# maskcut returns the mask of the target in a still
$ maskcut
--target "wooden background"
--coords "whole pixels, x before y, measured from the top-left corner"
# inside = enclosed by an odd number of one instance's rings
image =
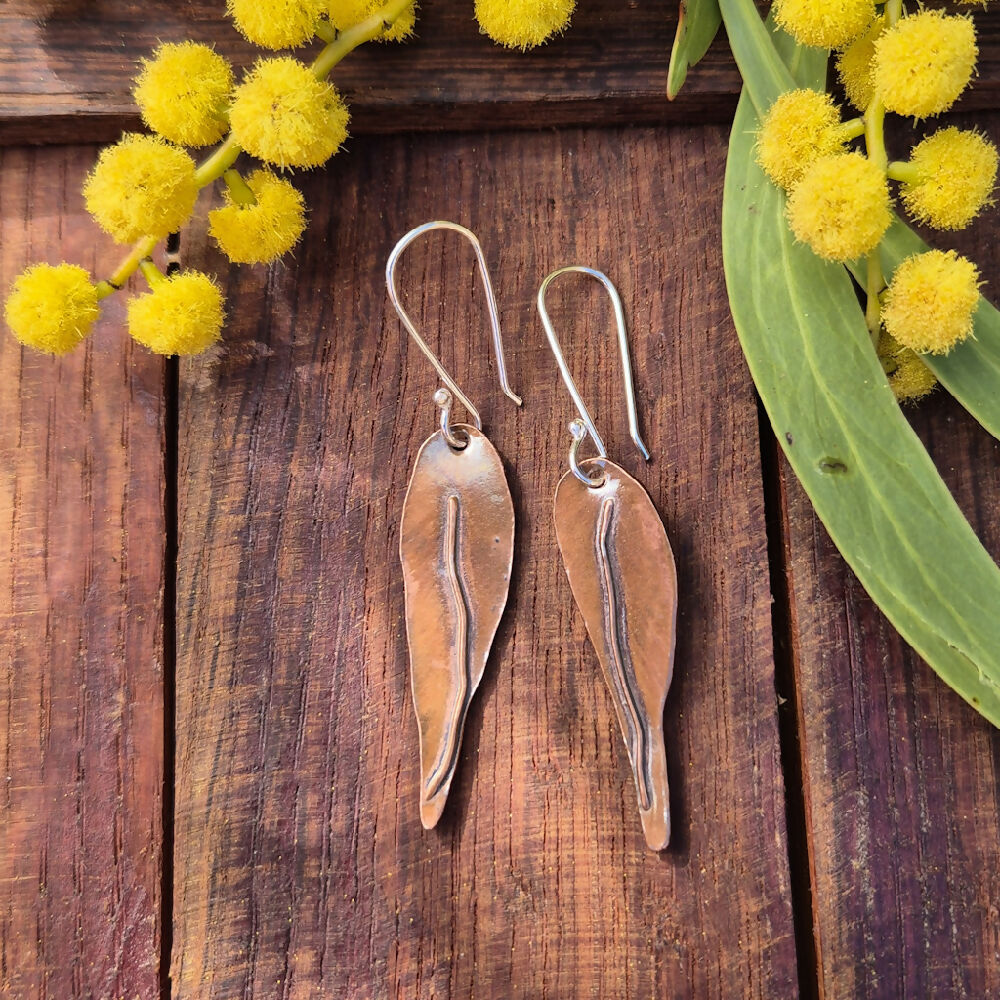
[[[583,1],[569,33],[529,56],[500,52],[475,32],[470,5],[427,2],[417,43],[356,53],[337,75],[356,107],[354,137],[327,169],[298,177],[311,207],[311,228],[292,259],[271,268],[227,268],[197,225],[181,242],[184,262],[221,274],[232,312],[223,347],[200,359],[166,363],[129,343],[116,297],[86,347],[57,362],[0,341],[0,709],[0,996],[16,998],[279,998],[986,997],[1000,994],[1000,738],[900,641],[838,558],[762,421],[728,314],[718,243],[727,126],[739,81],[720,44],[675,106],[662,98],[674,5]],[[437,831],[419,827],[415,722],[409,698],[397,527],[414,451],[435,426],[433,371],[404,334],[384,294],[384,258],[402,232],[435,216],[457,220],[480,234],[497,289],[512,381],[526,401],[519,411],[498,393],[471,253],[452,237],[430,236],[406,256],[401,281],[419,323],[483,413],[487,432],[504,458],[518,514],[512,594],[468,728],[450,804]],[[654,460],[646,466],[629,445],[608,307],[596,286],[566,280],[551,296],[571,364],[617,459],[645,485],[663,516],[676,553],[681,591],[676,675],[666,710],[675,840],[660,857],[646,850],[614,714],[558,557],[549,504],[565,462],[571,409],[534,310],[534,292],[548,270],[571,261],[602,267],[616,281],[629,315],[640,417]],[[0,272],[4,288],[27,261],[69,259],[106,273],[119,255],[87,219],[78,190],[98,140],[135,121],[126,90],[135,59],[156,38],[188,34],[245,54],[213,3],[6,4],[0,11]],[[914,423],[987,548],[1000,558],[1000,446],[941,393],[913,413]],[[984,80],[958,120],[1000,137],[998,15],[981,15]],[[1000,288],[1000,256],[990,215],[958,240]]]

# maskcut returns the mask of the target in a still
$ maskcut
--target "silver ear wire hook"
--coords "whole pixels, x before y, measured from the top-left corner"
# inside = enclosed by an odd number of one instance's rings
[[[603,471],[598,479],[586,475],[579,466],[577,455],[580,446],[589,433],[598,452],[597,460],[608,458],[607,449],[580,394],[566,362],[545,305],[546,290],[559,275],[574,272],[590,275],[600,281],[610,295],[614,311],[622,363],[630,436],[645,460],[650,460],[650,454],[640,435],[624,312],[620,298],[612,282],[603,272],[582,265],[571,265],[555,270],[543,280],[537,295],[537,307],[551,348],[554,354],[565,384],[578,410],[579,418],[569,425],[574,440],[570,450],[570,468],[577,477],[589,486],[597,487],[603,484],[605,477]]]
[[[520,407],[522,400],[510,387],[506,371],[497,303],[479,240],[470,230],[458,224],[446,221],[431,221],[415,228],[401,238],[390,254],[386,266],[386,281],[389,297],[403,324],[426,357],[430,360],[442,381],[466,409],[477,429],[482,430],[482,421],[477,409],[449,375],[439,360],[419,333],[400,301],[396,280],[396,270],[401,253],[419,236],[436,229],[452,230],[461,234],[470,242],[475,253],[487,300],[492,337],[500,384],[504,393]],[[449,421],[451,395],[440,389],[435,394],[435,402],[442,411],[442,425],[445,430],[445,436],[453,447],[464,448],[464,442],[455,439],[450,430]]]

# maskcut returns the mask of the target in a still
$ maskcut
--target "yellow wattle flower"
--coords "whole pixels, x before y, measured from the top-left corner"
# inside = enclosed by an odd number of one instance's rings
[[[898,267],[884,294],[882,316],[885,329],[896,341],[918,353],[946,354],[956,345],[972,334],[974,314],[980,301],[978,268],[972,262],[952,251],[932,250],[906,258]]]
[[[860,111],[866,110],[874,96],[873,63],[876,41],[886,29],[886,20],[883,16],[875,19],[864,33],[837,55],[836,66],[847,97],[851,104]]]
[[[326,0],[226,0],[227,11],[237,28],[250,42],[261,47],[275,50],[298,46],[314,38],[319,19],[326,9]]]
[[[800,89],[784,93],[777,99],[765,115],[758,133],[755,151],[757,161],[772,181],[787,190],[793,187],[808,167],[820,157],[840,152],[845,142],[839,110],[828,93],[808,89]]]
[[[317,79],[306,65],[291,57],[260,59],[235,91],[230,116],[232,137],[247,153],[280,167],[314,167],[323,163],[338,150],[346,138],[350,112],[335,87]]]
[[[566,28],[575,8],[575,0],[475,0],[475,15],[482,32],[495,42],[506,47],[525,50],[539,45]]]
[[[368,18],[384,5],[384,0],[327,0],[327,11],[330,22],[338,31],[346,30]],[[383,30],[375,39],[379,41],[401,41],[411,36],[415,25],[417,4],[413,1],[388,29]]]
[[[84,184],[83,191],[86,207],[99,226],[119,242],[128,243],[145,236],[159,239],[180,228],[193,212],[198,193],[194,162],[187,153],[157,136],[126,134],[120,142],[104,149]]]
[[[975,28],[970,17],[946,14],[938,10],[922,10],[901,19],[876,40],[873,67],[874,85],[886,108],[897,114],[919,118],[938,114],[949,109],[968,85],[975,68],[978,53]]]
[[[295,245],[305,228],[305,202],[300,192],[289,182],[266,170],[257,170],[247,178],[246,182],[256,199],[256,204],[243,205],[235,202],[228,189],[225,194],[227,205],[209,212],[209,231],[229,260],[235,263],[269,263],[281,256]]]
[[[947,127],[926,138],[913,149],[909,163],[902,168],[914,176],[900,185],[900,196],[909,213],[917,220],[940,229],[961,229],[967,226],[989,202],[997,178],[998,156],[996,146],[976,131]]]
[[[774,0],[773,7],[777,23],[800,43],[809,46],[832,49],[840,48],[848,44],[864,31],[876,15],[874,0]]]
[[[158,279],[149,292],[129,300],[127,316],[129,335],[155,353],[168,356],[200,354],[219,340],[225,317],[222,293],[211,277],[199,271],[184,271],[169,277]]]
[[[879,339],[877,353],[890,386],[899,402],[914,402],[926,396],[934,389],[938,382],[936,375],[921,359],[914,351],[900,344],[888,334],[883,331]]]
[[[135,82],[133,94],[144,122],[152,129],[168,140],[186,146],[203,146],[219,141],[228,129],[227,113],[229,98],[234,83],[231,65],[208,45],[189,42],[160,44],[151,60],[143,60],[141,70]]]
[[[825,259],[843,262],[854,260],[866,254],[878,244],[891,222],[890,204],[885,176],[875,164],[860,153],[853,152],[825,156],[811,165],[791,192],[786,209],[789,224],[797,239],[809,245],[813,252]]]
[[[62,263],[57,266],[39,264],[29,267],[14,281],[5,306],[5,318],[16,339],[22,344],[52,355],[62,355],[74,348],[88,335],[99,314],[98,291],[87,271],[76,265]]]

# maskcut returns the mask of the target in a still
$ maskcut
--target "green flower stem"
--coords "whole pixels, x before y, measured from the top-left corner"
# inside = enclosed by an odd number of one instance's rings
[[[330,22],[324,18],[318,22],[315,33],[318,38],[327,43],[335,41],[337,37],[337,32]]]
[[[886,110],[877,92],[863,115],[865,144],[868,157],[885,175],[890,176],[888,155],[885,144],[884,125]],[[881,294],[887,286],[881,264],[880,246],[876,246],[868,256],[866,276],[866,322],[874,344],[877,346],[881,330]],[[895,25],[902,13],[902,0],[887,0],[885,14],[888,27]]]
[[[145,278],[151,289],[164,282],[166,278],[151,259],[145,258],[139,262],[139,268]]]
[[[141,261],[149,257],[159,240],[151,237],[145,237],[136,243],[129,255],[124,259],[114,273],[107,279],[107,283],[115,290],[120,289],[139,266]]]
[[[257,204],[257,199],[250,187],[235,168],[231,168],[225,171],[223,177],[229,193],[234,203],[241,206],[252,206]]]
[[[865,134],[866,127],[864,119],[859,117],[843,122],[839,127],[839,132],[846,143]]]
[[[893,180],[909,184],[917,184],[920,180],[920,171],[912,162],[895,161],[888,164],[887,172],[888,177]]]
[[[325,79],[333,68],[347,55],[360,45],[377,37],[387,26],[391,26],[411,4],[413,0],[391,0],[367,19],[342,32],[321,51],[310,67],[319,80]]]
[[[195,174],[196,181],[200,189],[207,186],[222,177],[225,173],[235,162],[243,151],[230,134],[198,167]]]
[[[325,79],[338,63],[360,45],[377,37],[387,26],[391,26],[411,4],[413,0],[391,0],[370,17],[347,30],[333,36],[311,65],[312,72],[320,80]],[[195,178],[199,188],[203,188],[224,177],[243,151],[231,134],[196,168]],[[124,285],[144,260],[148,258],[159,241],[150,237],[143,237],[108,279],[97,284],[99,298],[103,298]],[[326,41],[328,32],[323,32],[322,23],[316,34]]]

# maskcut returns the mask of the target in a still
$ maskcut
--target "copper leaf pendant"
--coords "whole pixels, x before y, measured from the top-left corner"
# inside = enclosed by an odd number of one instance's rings
[[[555,494],[555,521],[558,541],[570,585],[612,693],[635,780],[643,828],[648,845],[656,851],[668,846],[670,834],[670,812],[663,724],[664,703],[672,676],[677,604],[676,572],[672,552],[660,517],[642,486],[615,463],[604,460],[605,481],[598,487],[587,486],[570,471],[563,476]]]
[[[471,425],[454,425],[451,431],[466,435],[469,443],[461,450],[452,449],[440,430],[426,440],[418,453],[403,509],[400,544],[404,583],[412,692],[419,728],[421,768],[420,810],[423,827],[434,828],[443,810],[456,767],[468,708],[484,673],[487,657],[507,600],[513,554],[514,508],[500,457],[488,439]]]

